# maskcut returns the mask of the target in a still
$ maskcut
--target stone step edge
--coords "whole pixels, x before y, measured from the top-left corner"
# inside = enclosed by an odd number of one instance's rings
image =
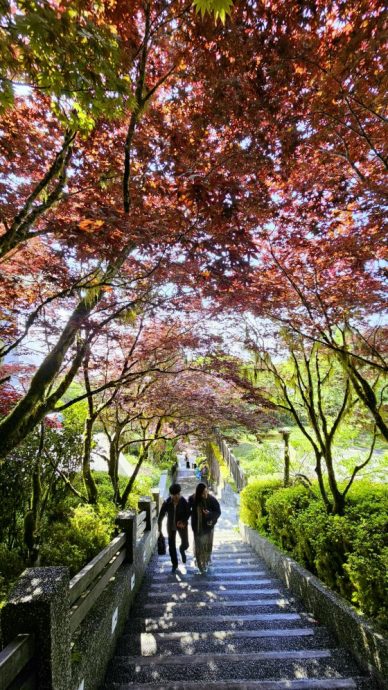
[[[245,594],[249,596],[260,595],[280,595],[281,593],[279,589],[264,588],[262,589],[248,589],[244,590],[238,589],[230,589],[227,591],[223,590],[215,592],[208,592],[204,589],[198,590],[191,589],[186,591],[183,588],[181,592],[166,593],[165,591],[147,591],[146,596],[150,598],[167,598],[169,603],[170,601],[179,602],[179,599],[172,599],[170,598],[179,595],[177,594],[186,595],[190,595],[190,597],[197,594],[202,595],[207,594],[210,596],[216,596],[221,598],[217,599],[209,599],[210,603],[215,603],[218,601],[234,601],[226,595],[232,595]]]
[[[274,681],[274,680],[257,681],[247,680],[233,681],[229,680],[223,681],[206,681],[206,690],[356,690],[356,679],[348,678],[326,679],[311,679],[305,678],[303,679]],[[198,690],[199,686],[197,682],[172,682],[170,681],[162,682],[158,679],[157,684],[138,684],[137,682],[124,684],[114,683],[109,686],[109,690]]]
[[[276,628],[272,629],[229,631],[222,630],[207,632],[193,632],[189,631],[175,632],[164,632],[150,633],[144,632],[140,633],[140,641],[145,643],[151,640],[162,640],[160,641],[191,639],[195,642],[201,641],[222,640],[258,638],[266,638],[279,637],[283,638],[295,637],[314,636],[317,632],[312,628]],[[121,640],[128,637],[133,641],[133,633],[122,636]]]
[[[314,650],[278,650],[258,652],[234,653],[201,653],[189,655],[185,654],[168,656],[159,655],[151,656],[137,656],[115,655],[114,660],[125,660],[125,666],[159,666],[167,666],[194,665],[208,664],[214,662],[236,663],[261,662],[278,660],[283,661],[299,660],[303,661],[311,659],[326,659],[332,657],[332,650],[326,649],[316,649]]]
[[[167,607],[175,610],[188,608],[192,608],[193,610],[208,609],[212,607],[239,607],[243,608],[252,607],[260,607],[271,606],[275,607],[290,606],[292,602],[288,599],[284,598],[280,598],[274,599],[269,599],[227,600],[229,601],[212,600],[204,602],[200,601],[195,602],[193,601],[176,601],[149,603],[140,603],[138,607],[144,609],[165,608]]]
[[[173,580],[168,581],[168,587],[169,589],[174,586],[183,591],[191,592],[190,586],[209,589],[207,581],[205,577],[201,576],[201,579],[198,575],[198,581],[194,582]],[[257,586],[258,585],[272,585],[276,582],[275,579],[259,579],[255,580],[251,580],[243,582],[241,580],[220,582],[212,582],[211,585],[228,588],[235,585],[240,584]],[[163,580],[159,584],[151,584],[147,590],[148,591],[156,590],[158,591],[162,589],[166,593],[166,587]],[[240,586],[239,591],[245,591]]]
[[[243,583],[246,582],[253,582],[258,580],[267,574],[258,570],[256,574],[258,576],[251,579],[254,573],[244,574],[237,576],[232,573],[225,573],[215,569],[213,572],[208,572],[205,574],[200,574],[196,572],[192,572],[189,574],[210,582],[214,581],[215,579],[220,580],[239,582]],[[152,579],[156,581],[167,581],[169,585],[171,581],[165,579],[172,576],[176,577],[178,572],[172,573],[166,571],[166,573],[155,573]]]
[[[264,613],[262,614],[226,615],[209,616],[208,619],[214,622],[235,622],[262,621],[281,620],[286,621],[297,620],[301,620],[301,615],[296,613]],[[162,625],[166,623],[166,618],[163,616],[158,618],[140,617],[135,617],[127,619],[132,623],[141,622],[148,624],[156,624],[160,622]],[[185,616],[185,622],[200,622],[204,623],[208,618],[205,616]],[[169,619],[167,622],[179,622],[179,618],[177,619]]]
[[[256,572],[260,572],[264,573],[262,564],[253,562],[248,564],[236,564],[234,563],[230,564],[220,563],[214,559],[210,566],[217,570],[217,572],[228,572],[232,571],[237,572],[243,571],[251,574],[255,574]],[[166,562],[160,564],[158,568],[154,573],[154,575],[159,574],[163,574],[171,569],[171,563],[166,561]],[[194,563],[192,558],[189,555],[187,562],[188,565],[193,566]]]

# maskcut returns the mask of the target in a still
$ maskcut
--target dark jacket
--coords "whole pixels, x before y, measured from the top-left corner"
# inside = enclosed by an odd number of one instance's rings
[[[161,530],[162,521],[167,514],[167,527],[168,535],[177,530],[176,522],[181,521],[187,523],[189,518],[190,512],[188,504],[185,498],[181,496],[176,507],[175,516],[175,524],[174,521],[174,505],[170,496],[163,502],[158,519],[158,526]]]
[[[198,509],[206,508],[209,512],[208,516],[203,515],[202,520],[202,526],[205,533],[212,530],[221,514],[220,504],[214,496],[208,495],[207,499],[201,501],[200,506],[197,506],[195,499],[195,495],[191,495],[188,500],[188,504],[190,509],[191,524],[194,534],[197,534],[198,518]]]

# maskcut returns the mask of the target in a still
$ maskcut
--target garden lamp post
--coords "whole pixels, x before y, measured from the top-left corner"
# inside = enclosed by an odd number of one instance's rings
[[[283,439],[284,443],[284,478],[283,482],[285,487],[289,486],[290,480],[290,460],[289,443],[289,439],[291,431],[287,426],[283,428],[279,429],[279,434],[280,433]]]

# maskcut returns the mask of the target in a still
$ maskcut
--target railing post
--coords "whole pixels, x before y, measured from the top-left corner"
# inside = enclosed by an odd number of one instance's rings
[[[116,518],[116,523],[121,531],[125,532],[126,536],[126,549],[127,553],[125,562],[132,564],[134,559],[134,552],[136,545],[136,539],[137,519],[136,512],[131,510],[127,511],[123,511],[118,514]]]
[[[154,503],[155,501],[156,507],[156,512],[157,516],[159,515],[160,507],[160,489],[158,488],[153,488],[152,491],[152,495]]]
[[[167,471],[162,471],[159,483],[159,487],[161,499],[164,500],[168,495],[168,475]]]
[[[29,568],[21,575],[9,597],[8,601],[2,610],[1,623],[4,645],[8,644],[19,634],[34,634],[36,654],[37,686],[40,690],[69,690],[71,686],[71,638],[69,620],[69,570],[63,567],[48,567],[46,568]]]
[[[150,531],[152,526],[151,521],[151,514],[152,504],[151,499],[150,497],[146,497],[142,496],[138,502],[139,511],[145,511],[146,513],[146,528],[145,526],[146,531]]]

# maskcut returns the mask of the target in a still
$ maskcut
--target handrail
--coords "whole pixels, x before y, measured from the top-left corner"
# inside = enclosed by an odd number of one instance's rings
[[[88,586],[98,575],[117,552],[121,550],[125,546],[126,538],[126,534],[122,533],[112,540],[108,546],[104,548],[101,552],[88,563],[74,576],[70,582],[70,604],[73,604],[82,594]]]
[[[72,634],[82,622],[105,588],[109,581],[126,558],[126,537],[125,533],[121,533],[71,580],[70,585],[70,602],[72,606],[70,613],[70,628]],[[144,510],[137,515],[136,526],[136,541],[139,541],[143,536],[146,530],[146,523],[147,515]]]
[[[27,634],[16,636],[5,648],[0,651],[0,690],[6,690],[17,677],[25,668],[28,663],[33,657],[35,648],[33,635]]]
[[[140,512],[137,517],[136,535],[136,539],[139,540],[143,535],[146,530],[146,523],[147,515],[145,511]]]
[[[123,547],[114,557],[102,573],[97,577],[95,582],[91,588],[82,594],[70,611],[70,630],[72,634],[82,622],[106,587],[112,577],[126,558],[126,551]]]
[[[241,491],[247,484],[247,479],[245,474],[241,467],[239,462],[234,455],[228,446],[225,439],[223,438],[218,430],[216,430],[215,435],[216,441],[219,448],[225,461],[234,480],[238,491]]]

